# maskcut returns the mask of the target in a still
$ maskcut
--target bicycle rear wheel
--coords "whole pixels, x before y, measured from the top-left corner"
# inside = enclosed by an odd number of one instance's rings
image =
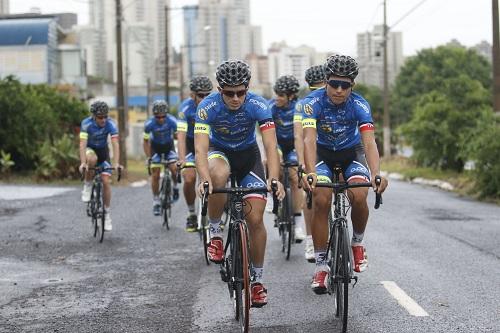
[[[291,245],[294,240],[293,234],[294,232],[294,218],[292,200],[291,192],[290,188],[286,188],[286,196],[285,200],[287,201],[285,214],[286,220],[286,239],[287,245],[286,260],[289,260],[291,251]]]
[[[234,286],[235,306],[235,317],[239,322],[242,333],[247,333],[249,328],[250,295],[250,273],[248,243],[247,232],[246,227],[243,223],[239,223],[236,234],[233,258],[233,263],[235,282]]]
[[[105,228],[104,230],[105,220],[105,214],[104,197],[102,192],[101,190],[101,194],[98,200],[100,204],[100,208],[98,211],[99,220],[100,228],[100,233],[99,242],[102,243],[104,238]]]

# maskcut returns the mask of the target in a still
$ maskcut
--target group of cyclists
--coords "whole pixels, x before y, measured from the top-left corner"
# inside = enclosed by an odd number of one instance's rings
[[[299,82],[293,75],[285,75],[278,78],[274,86],[275,98],[270,101],[249,91],[251,72],[249,65],[239,60],[225,60],[216,69],[217,89],[214,93],[212,81],[206,76],[193,77],[190,83],[190,97],[181,103],[177,119],[168,113],[168,105],[163,101],[155,101],[152,108],[153,116],[144,123],[144,150],[152,171],[153,214],[160,215],[159,189],[160,161],[178,161],[169,165],[174,186],[173,200],[179,199],[176,172],[182,172],[184,197],[188,208],[186,231],[194,231],[198,229],[195,207],[196,194],[202,196],[205,190],[203,183],[207,182],[209,193],[215,188],[225,187],[231,174],[241,187],[266,187],[271,193],[271,182],[277,179],[276,197],[282,201],[286,193],[280,180],[281,162],[296,161],[302,172],[290,172],[290,180],[294,215],[297,222],[296,237],[299,241],[305,238],[305,259],[316,264],[310,288],[316,293],[326,293],[329,274],[326,255],[328,236],[328,218],[332,196],[331,189],[315,188],[316,182],[331,182],[334,165],[340,164],[345,182],[372,182],[374,191],[381,194],[388,185],[384,177],[378,186],[374,177],[380,175],[378,150],[375,141],[373,120],[368,102],[360,95],[352,91],[358,71],[358,64],[352,57],[337,54],[327,58],[325,64],[308,68],[304,75],[310,91],[304,99],[298,100]],[[80,136],[80,171],[86,174],[81,200],[89,202],[93,165],[110,166],[107,139],[111,135],[114,168],[119,168],[118,132],[115,123],[108,117],[109,107],[103,102],[94,102],[90,108],[92,115],[82,121]],[[249,231],[250,253],[252,268],[251,303],[253,307],[261,307],[267,304],[267,290],[264,286],[264,261],[267,237],[264,220],[267,192],[246,195],[245,216]],[[368,262],[363,240],[368,219],[367,188],[357,188],[350,191],[351,217],[353,225],[352,246],[355,272],[362,272],[367,268]],[[222,263],[224,259],[223,231],[221,227],[226,195],[213,193],[208,200],[208,215],[210,238],[208,257],[212,262]],[[111,230],[110,205],[110,172],[104,172],[102,176],[104,185],[105,230]],[[311,210],[305,204],[305,191],[312,191],[314,198]],[[259,127],[261,143],[264,151],[261,156],[255,125]],[[177,139],[177,153],[174,145],[174,133]]]

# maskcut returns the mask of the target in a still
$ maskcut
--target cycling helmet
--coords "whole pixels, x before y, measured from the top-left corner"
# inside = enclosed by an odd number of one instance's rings
[[[108,106],[105,102],[101,101],[96,101],[90,105],[90,112],[94,115],[107,115],[109,111],[109,107]]]
[[[163,100],[157,100],[153,102],[152,109],[154,115],[167,113],[168,109],[168,104]]]
[[[280,93],[284,93],[288,95],[296,94],[299,90],[300,85],[297,79],[292,75],[286,75],[279,77],[276,81],[274,86],[274,90],[277,94]]]
[[[251,76],[251,73],[249,65],[242,61],[238,60],[228,60],[223,62],[217,67],[216,72],[216,79],[221,87],[228,86],[233,86],[244,85],[248,87]]]
[[[327,78],[332,75],[351,78],[349,79],[354,80],[358,74],[359,68],[357,62],[353,58],[349,56],[341,55],[336,54],[328,57],[324,66],[325,76]]]
[[[195,92],[202,91],[210,91],[214,88],[213,87],[211,80],[206,76],[199,76],[192,78],[192,79],[189,86],[191,91]]]
[[[318,66],[313,66],[307,69],[305,73],[305,80],[308,84],[310,86],[315,85],[313,84],[323,83],[325,78],[324,66],[320,65],[316,65]]]

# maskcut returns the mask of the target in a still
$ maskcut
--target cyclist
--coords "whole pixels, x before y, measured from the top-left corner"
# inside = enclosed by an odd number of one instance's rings
[[[304,149],[306,174],[303,182],[308,189],[314,189],[314,211],[312,230],[315,252],[316,267],[311,286],[315,293],[322,294],[327,291],[328,271],[326,252],[328,237],[328,216],[331,203],[332,191],[325,188],[314,188],[316,182],[328,182],[332,180],[332,171],[335,164],[340,163],[346,182],[353,183],[371,181],[375,192],[382,193],[388,184],[384,177],[379,187],[375,182],[375,176],[380,175],[379,162],[379,154],[375,141],[373,120],[368,102],[358,94],[351,91],[358,72],[358,64],[353,58],[343,55],[333,55],[328,57],[324,66],[326,87],[314,91],[305,98],[302,105],[303,111]],[[368,264],[365,248],[362,244],[369,213],[367,201],[368,188],[354,188],[349,191],[349,199],[352,207],[351,218],[353,225],[352,247],[355,272],[363,272]],[[307,183],[306,176],[311,176],[313,181],[311,186]]]
[[[214,188],[224,187],[231,172],[236,178],[241,187],[255,187],[266,186],[264,172],[259,150],[256,142],[255,127],[257,121],[263,138],[268,164],[270,179],[278,179],[280,166],[276,146],[275,126],[265,99],[248,91],[251,74],[249,66],[244,62],[237,60],[229,60],[221,63],[216,69],[216,79],[218,83],[218,92],[210,95],[201,102],[197,110],[195,132],[196,166],[200,177],[199,194],[203,193],[203,182],[208,181],[210,191]],[[246,195],[245,214],[249,229],[250,251],[252,270],[251,302],[253,307],[261,307],[267,304],[267,291],[263,285],[263,267],[267,235],[263,220],[263,215],[266,202],[266,193]],[[221,226],[221,217],[226,199],[224,195],[218,194],[209,197],[208,212],[211,238],[208,250],[210,260],[219,264],[223,261],[224,251]],[[281,200],[284,195],[283,186],[278,182],[278,196]],[[269,191],[271,185],[267,184]]]
[[[161,213],[161,204],[159,196],[159,186],[161,163],[162,158],[167,162],[172,162],[177,161],[177,155],[174,146],[173,136],[177,130],[177,126],[175,118],[167,114],[168,106],[166,102],[162,100],[153,101],[152,111],[154,116],[145,121],[144,132],[143,149],[148,159],[147,161],[151,168],[152,178],[151,184],[153,196],[153,214],[157,216]],[[179,193],[175,177],[177,168],[175,163],[172,163],[168,166],[171,172],[173,187],[173,202],[179,199]]]
[[[108,117],[109,109],[108,105],[102,101],[97,101],[91,104],[90,109],[92,115],[84,119],[81,123],[79,153],[81,163],[79,167],[80,173],[85,173],[85,178],[81,198],[82,202],[89,202],[91,197],[92,179],[94,175],[94,171],[87,169],[98,166],[106,170],[102,171],[103,192],[103,196],[105,212],[105,221],[104,230],[108,231],[112,231],[112,221],[110,215],[111,189],[110,180],[111,170],[105,168],[111,168],[108,144],[108,136],[111,136],[111,143],[113,151],[113,164],[114,168],[122,168],[119,164],[119,149],[118,130],[114,121]]]
[[[297,94],[300,86],[298,80],[293,75],[285,75],[278,78],[273,88],[276,95],[275,99],[269,105],[276,128],[276,133],[278,145],[282,160],[286,162],[297,162],[297,154],[294,148],[294,128],[293,121],[296,103],[297,103]],[[292,197],[292,207],[296,222],[295,231],[295,238],[297,242],[301,242],[305,239],[305,235],[301,226],[304,224],[304,218],[302,214],[302,209],[304,198],[302,191],[298,187],[298,179],[297,168],[295,167],[290,169],[289,178]]]
[[[194,128],[196,113],[196,109],[200,102],[211,93],[213,86],[211,80],[206,76],[199,76],[192,78],[190,84],[190,97],[182,102],[179,109],[177,128],[177,134],[179,158],[179,163],[181,167],[188,166],[194,166]],[[190,232],[196,231],[198,227],[197,222],[197,217],[195,211],[195,201],[196,195],[195,190],[196,172],[194,168],[183,169],[182,174],[184,181],[183,189],[184,195],[188,208],[189,214],[187,218],[186,230]]]
[[[304,150],[303,131],[302,124],[302,101],[298,101],[295,107],[293,131],[294,131],[294,144],[299,164],[304,169],[304,156],[303,152]],[[312,213],[313,213],[312,209],[308,209],[304,199],[303,210],[304,220],[306,228],[305,249],[305,259],[309,262],[315,262],[314,248],[311,230]],[[305,73],[305,81],[307,82],[310,92],[325,86],[325,82],[323,65],[316,65],[318,66],[313,66],[307,69]]]

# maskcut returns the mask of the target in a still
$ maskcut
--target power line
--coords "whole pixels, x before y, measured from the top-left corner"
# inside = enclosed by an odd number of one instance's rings
[[[393,29],[394,27],[408,16],[424,3],[428,0],[422,0],[416,5],[412,8],[406,13],[398,20],[393,25],[389,27],[389,29]]]

